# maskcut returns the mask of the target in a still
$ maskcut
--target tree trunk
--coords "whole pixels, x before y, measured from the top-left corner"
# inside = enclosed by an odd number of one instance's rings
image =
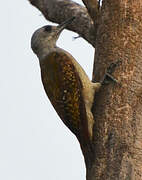
[[[121,83],[111,83],[102,87],[99,93],[96,94],[94,104],[92,109],[95,121],[94,130],[94,135],[92,144],[93,150],[88,152],[84,156],[86,164],[87,174],[87,180],[142,180],[142,0],[103,0],[102,6],[97,13],[95,8],[92,6],[95,10],[96,16],[90,16],[94,22],[94,30],[92,27],[92,23],[85,10],[80,11],[76,7],[77,14],[82,12],[79,23],[80,22],[87,17],[88,22],[87,26],[90,31],[82,32],[81,36],[85,37],[95,48],[95,55],[93,77],[93,81],[100,81],[105,73],[108,66],[112,63],[119,61],[121,63],[117,66],[113,75]],[[44,13],[46,9],[50,12],[53,10],[47,8],[47,4],[50,0],[29,0]],[[79,26],[77,25],[70,28],[79,33]],[[90,3],[88,8],[87,1],[83,0],[88,10],[88,12],[92,12],[92,8],[90,11]],[[46,4],[43,9],[39,8],[39,2]],[[55,4],[61,2],[53,0]],[[96,22],[92,17],[97,17]],[[71,1],[61,1],[66,3]],[[92,33],[94,33],[94,38],[92,38]],[[82,26],[86,27],[86,23]],[[93,3],[96,1],[89,1]],[[86,33],[90,32],[90,34]]]
[[[122,64],[116,68],[114,76],[120,81],[121,85],[111,84],[103,88],[102,89],[96,98],[96,102],[94,108],[95,125],[94,130],[94,151],[95,158],[91,169],[87,169],[87,180],[118,180],[142,180],[142,0],[133,0],[129,1],[125,0],[119,0],[115,1],[111,0],[105,0],[102,9],[97,33],[96,48],[94,71],[94,79],[98,80],[102,77],[107,66],[111,63],[120,60]]]

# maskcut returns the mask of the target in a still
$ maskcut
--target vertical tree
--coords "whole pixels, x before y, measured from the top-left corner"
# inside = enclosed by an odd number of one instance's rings
[[[123,180],[142,180],[142,0],[103,0],[101,8],[98,4],[97,0],[83,0],[85,7],[82,6],[72,1],[68,0],[29,0],[31,4],[37,7],[47,19],[53,22],[60,23],[67,19],[73,15],[76,17],[73,24],[69,26],[69,29],[76,32],[90,43],[95,48],[95,52],[93,76],[93,81],[100,81],[109,65],[119,60],[121,62],[113,74],[121,84],[110,84],[101,88],[100,92],[96,95],[94,105],[92,108],[95,120],[94,131],[92,145],[93,148],[87,150],[87,152],[84,156],[86,164],[87,176],[87,180],[116,180],[114,179]]]

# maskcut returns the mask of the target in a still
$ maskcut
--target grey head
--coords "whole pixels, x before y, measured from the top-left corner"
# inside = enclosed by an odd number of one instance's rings
[[[57,26],[49,26],[51,25],[44,26],[36,30],[33,35],[31,39],[31,47],[34,53],[40,58],[43,56],[47,55],[51,50],[52,52],[52,49],[56,47],[56,42],[58,39],[60,34],[64,28],[74,20],[74,17],[73,17],[69,19],[68,19],[59,25]]]

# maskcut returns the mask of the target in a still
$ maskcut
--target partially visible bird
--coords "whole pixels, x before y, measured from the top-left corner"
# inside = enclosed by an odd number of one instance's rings
[[[74,57],[64,50],[56,46],[56,41],[57,41],[62,30],[70,23],[74,20],[74,17],[67,20],[61,24],[57,26],[45,26],[37,30],[33,35],[31,41],[31,46],[34,53],[38,56],[41,70],[41,76],[43,85],[46,93],[53,106],[60,117],[64,123],[76,136],[80,142],[88,142],[92,140],[94,119],[91,110],[94,99],[95,92],[99,90],[101,83],[92,83],[89,79],[85,72],[82,68],[77,62]]]

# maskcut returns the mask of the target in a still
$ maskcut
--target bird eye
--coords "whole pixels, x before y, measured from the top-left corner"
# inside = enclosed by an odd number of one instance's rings
[[[44,30],[48,32],[51,32],[52,28],[52,27],[48,25],[49,26],[45,26]]]

